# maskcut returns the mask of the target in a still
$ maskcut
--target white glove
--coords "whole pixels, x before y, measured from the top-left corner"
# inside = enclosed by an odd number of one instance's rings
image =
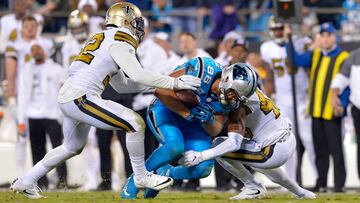
[[[191,151],[186,151],[184,155],[184,165],[190,167],[190,166],[194,166],[197,165],[203,161],[204,161],[203,157],[201,153],[202,152],[196,152],[198,151],[189,150]]]
[[[193,76],[187,75],[183,75],[175,79],[174,84],[174,90],[196,90],[201,84],[201,80],[198,78]]]
[[[16,99],[15,97],[11,97],[8,99],[8,103],[7,106],[8,112],[14,120],[15,119],[17,118],[17,110]]]

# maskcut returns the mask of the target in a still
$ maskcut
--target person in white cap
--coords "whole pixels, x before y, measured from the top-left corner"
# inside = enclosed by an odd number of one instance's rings
[[[232,58],[230,54],[231,49],[233,44],[235,40],[243,40],[242,36],[238,33],[235,31],[231,31],[227,33],[226,34],[223,39],[218,48],[218,50],[219,56],[214,60],[224,66],[228,65],[230,62]]]
[[[78,10],[85,12],[89,17],[89,29],[90,35],[92,35],[103,30],[105,24],[105,20],[104,18],[100,16],[96,16],[96,12],[98,11],[98,5],[96,1],[97,0],[80,0],[78,4]]]

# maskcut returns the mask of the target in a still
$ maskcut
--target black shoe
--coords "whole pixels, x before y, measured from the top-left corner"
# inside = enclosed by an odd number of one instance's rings
[[[98,191],[108,191],[112,189],[111,186],[111,181],[104,181],[99,184],[97,189],[95,190]]]
[[[199,192],[200,190],[200,185],[198,180],[193,180],[188,181],[185,185],[184,184],[183,191],[195,192]]]
[[[58,183],[57,184],[56,188],[62,190],[63,189],[67,189],[68,187],[68,185],[66,179],[60,179]]]
[[[336,193],[345,193],[346,191],[345,187],[335,187],[333,191]]]
[[[316,186],[312,189],[310,190],[313,192],[326,193],[327,192],[327,188],[326,187]]]

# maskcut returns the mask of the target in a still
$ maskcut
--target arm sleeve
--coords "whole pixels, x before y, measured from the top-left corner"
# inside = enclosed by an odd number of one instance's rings
[[[149,89],[149,87],[144,86],[130,79],[126,78],[124,74],[121,71],[110,79],[110,84],[114,90],[120,94],[127,93],[135,93]]]
[[[202,153],[203,159],[206,160],[212,159],[227,153],[239,150],[243,139],[243,136],[237,133],[231,132],[228,133],[228,138],[224,141],[215,147],[204,151]]]
[[[114,60],[123,71],[127,75],[135,82],[141,83],[143,85],[157,88],[172,89],[174,88],[175,79],[168,76],[156,75],[149,71],[142,68],[140,64],[135,55],[135,49],[129,44],[125,42],[120,42],[110,46],[109,51],[110,54]]]
[[[294,48],[293,55],[293,61],[295,66],[300,66],[305,68],[309,68],[311,67],[312,55],[312,51],[308,51],[301,54],[299,54]],[[290,49],[288,44],[285,45],[286,48],[287,56],[291,57],[290,56]]]
[[[340,92],[341,93],[348,85],[349,87],[349,79],[352,65],[354,60],[355,60],[354,55],[352,55],[347,59],[345,60],[341,67],[341,68],[340,72],[336,74],[335,78],[332,80],[331,84],[331,88],[339,88]]]

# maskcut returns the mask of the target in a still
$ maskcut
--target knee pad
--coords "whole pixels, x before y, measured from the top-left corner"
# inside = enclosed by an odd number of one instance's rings
[[[209,160],[204,162],[203,162],[193,167],[193,172],[190,174],[192,175],[191,179],[195,179],[204,178],[210,175],[211,172],[214,165],[214,160]]]
[[[227,137],[223,136],[219,136],[221,137],[217,137],[213,140],[212,145],[212,147],[214,147],[218,145],[223,142],[223,141],[227,139]]]
[[[133,112],[135,116],[135,123],[137,124],[136,128],[135,126],[133,126],[137,132],[140,131],[145,131],[146,125],[145,121],[144,120],[138,113],[134,112]]]

